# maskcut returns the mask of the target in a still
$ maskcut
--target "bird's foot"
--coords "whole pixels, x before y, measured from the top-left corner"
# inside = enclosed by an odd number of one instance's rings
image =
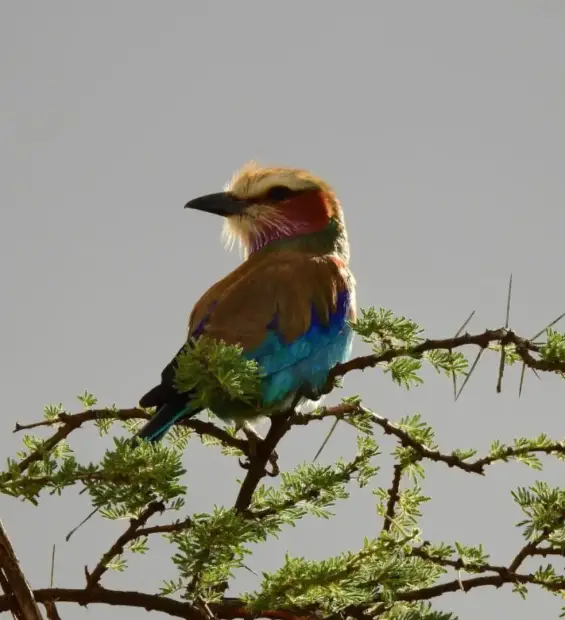
[[[248,457],[246,461],[239,460],[240,466],[245,469],[249,469],[253,460],[258,456],[260,446],[264,439],[252,425],[245,421],[240,428],[247,437],[248,445]],[[280,472],[278,465],[278,455],[276,451],[273,451],[269,457],[268,462],[271,466],[270,470],[266,468],[265,471],[266,475],[272,477],[277,477]]]

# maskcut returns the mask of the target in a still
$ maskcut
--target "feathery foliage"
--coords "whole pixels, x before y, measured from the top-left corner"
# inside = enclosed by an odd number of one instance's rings
[[[458,541],[426,541],[421,522],[423,506],[432,501],[423,488],[430,461],[459,470],[461,476],[487,475],[491,466],[517,460],[540,472],[547,457],[565,459],[565,440],[541,434],[534,438],[518,437],[509,446],[495,439],[484,456],[465,446],[447,451],[437,444],[434,430],[419,414],[409,414],[394,422],[366,407],[358,395],[346,397],[338,404],[308,413],[290,412],[274,417],[265,440],[242,438],[236,429],[198,418],[175,428],[162,444],[133,446],[127,437],[118,437],[116,423],[128,435],[152,413],[141,409],[96,408],[96,397],[86,392],[77,398],[84,410],[72,415],[60,405],[45,407],[44,420],[15,430],[52,428],[51,436],[23,434],[23,447],[15,457],[8,458],[0,479],[1,493],[39,506],[46,494],[64,495],[70,487],[84,489],[106,520],[130,519],[129,525],[88,574],[85,589],[42,590],[43,601],[96,602],[116,604],[138,606],[180,617],[252,618],[263,615],[279,620],[302,617],[404,620],[455,620],[455,614],[442,610],[441,594],[506,584],[523,598],[533,586],[562,597],[565,593],[565,577],[555,560],[565,558],[565,490],[541,481],[509,491],[523,516],[518,524],[524,543],[506,565],[495,564],[482,545],[470,546]],[[473,373],[465,353],[473,346],[501,358],[499,383],[506,368],[518,363],[537,372],[552,372],[562,377],[565,371],[565,335],[548,327],[542,342],[521,338],[507,328],[437,340],[425,339],[423,328],[410,319],[373,307],[362,311],[353,328],[372,352],[334,369],[334,380],[351,371],[374,367],[404,390],[423,384],[425,364],[455,382]],[[372,499],[376,529],[367,533],[361,548],[320,559],[287,555],[276,569],[258,574],[254,590],[230,597],[225,594],[239,569],[246,568],[257,545],[264,545],[289,527],[301,527],[303,519],[331,519],[352,493],[367,493]],[[254,402],[259,392],[261,368],[242,357],[242,349],[202,338],[184,349],[178,365],[176,384],[183,391],[193,390],[203,408],[218,398]],[[303,462],[271,479],[266,476],[270,461],[275,476],[279,471],[273,451],[287,432],[299,434],[303,426],[328,418],[346,422],[357,437],[357,453],[330,464]],[[234,477],[243,477],[235,505],[219,495],[211,512],[192,512],[186,489],[195,473],[183,467],[184,453],[197,441],[217,451],[217,458],[247,458],[244,471],[233,459]],[[176,577],[160,582],[160,595],[130,593],[98,588],[108,570],[125,571],[130,554],[145,555],[159,534],[168,544]],[[104,452],[98,460],[86,462],[73,449],[73,431],[90,424],[97,429]],[[391,454],[379,448],[378,435],[390,436],[396,443]],[[544,557],[546,562],[530,572],[523,567],[527,560]],[[0,597],[0,611],[8,610],[12,604],[7,596]],[[149,523],[159,512],[164,514],[158,524]]]

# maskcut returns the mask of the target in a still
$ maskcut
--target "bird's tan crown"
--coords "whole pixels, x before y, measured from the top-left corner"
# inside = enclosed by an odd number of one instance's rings
[[[240,199],[260,199],[268,194],[270,189],[277,186],[283,186],[295,191],[318,189],[333,195],[333,191],[328,184],[308,171],[303,169],[282,167],[263,167],[254,161],[250,161],[234,174],[224,189]]]

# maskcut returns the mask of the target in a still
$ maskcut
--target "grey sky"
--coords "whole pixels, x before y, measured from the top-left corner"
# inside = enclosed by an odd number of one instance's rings
[[[514,272],[513,328],[529,336],[565,309],[562,281],[565,186],[565,4],[559,1],[391,2],[256,1],[218,2],[129,0],[88,2],[22,1],[0,4],[0,93],[0,225],[2,301],[0,309],[0,357],[4,414],[1,454],[14,455],[21,438],[10,434],[15,422],[40,419],[44,404],[58,402],[79,410],[73,396],[88,388],[104,403],[133,406],[183,341],[188,312],[203,290],[237,264],[239,256],[223,252],[219,239],[221,222],[204,214],[182,212],[183,203],[200,193],[215,191],[248,159],[311,168],[335,186],[347,216],[360,306],[381,305],[412,316],[436,336],[450,336],[474,307],[478,313],[471,328],[498,327],[503,321],[508,275]],[[483,362],[460,402],[452,403],[450,382],[430,374],[425,386],[405,394],[377,371],[347,376],[344,394],[364,393],[366,405],[394,419],[418,410],[436,429],[441,448],[476,447],[485,451],[492,440],[546,432],[562,437],[564,384],[549,376],[538,382],[529,375],[521,401],[517,401],[518,371],[508,372],[502,396],[494,392],[497,359]],[[518,464],[494,466],[486,481],[431,464],[423,489],[435,499],[425,506],[423,522],[426,539],[484,543],[496,564],[509,561],[522,541],[514,525],[522,516],[510,497],[510,489],[541,479],[560,485],[564,472],[553,461],[541,475]],[[48,499],[37,509],[0,496],[0,513],[34,587],[48,585],[51,544],[58,542],[56,585],[81,587],[84,562],[92,566],[124,524],[93,522],[66,545],[62,537],[88,510],[87,498],[66,492],[64,500]],[[328,523],[309,519],[256,553],[249,565],[259,571],[278,567],[286,550],[314,558],[358,547],[380,527],[370,490],[364,490]],[[560,600],[533,591],[525,603],[506,588],[445,596],[437,605],[458,612],[462,620],[484,617],[556,617]],[[186,455],[190,511],[233,502],[239,470],[217,451],[193,445]],[[160,579],[175,575],[164,545],[156,541],[150,560],[133,557],[129,572],[108,576],[107,586],[154,591]],[[327,427],[295,431],[281,446],[283,467],[312,457]],[[111,443],[84,429],[74,435],[72,445],[83,459],[95,459]],[[144,612],[91,606],[88,611],[62,608],[64,618],[141,618]],[[353,454],[353,434],[343,430],[333,439],[322,459]],[[387,485],[391,475],[390,442],[384,438],[379,484]],[[257,580],[243,570],[235,586],[248,590]]]

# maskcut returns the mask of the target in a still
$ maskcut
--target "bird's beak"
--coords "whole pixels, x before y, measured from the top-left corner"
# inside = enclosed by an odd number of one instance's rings
[[[228,217],[234,215],[241,214],[247,205],[246,201],[238,199],[229,193],[225,192],[221,192],[198,197],[188,202],[184,208],[190,208]]]

